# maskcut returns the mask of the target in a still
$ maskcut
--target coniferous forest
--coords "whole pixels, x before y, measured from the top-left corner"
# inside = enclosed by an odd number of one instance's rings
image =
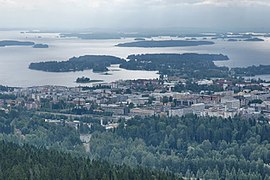
[[[69,126],[65,121],[58,125],[45,122],[43,118],[57,118],[46,115],[38,115],[30,111],[14,110],[8,113],[0,112],[0,139],[4,142],[0,143],[1,150],[0,155],[0,179],[52,179],[96,179],[164,179],[187,178],[218,179],[268,179],[270,174],[270,126],[266,118],[243,118],[237,117],[225,119],[213,117],[199,117],[192,115],[181,117],[136,117],[127,121],[121,120],[118,128],[107,130],[99,124],[97,120],[89,118],[78,119],[81,123],[77,129]],[[85,150],[80,138],[80,134],[91,134],[91,140],[89,144],[89,151]],[[90,128],[82,124],[87,122],[93,124]]]
[[[137,168],[131,169],[130,167],[123,165],[122,166],[112,165],[106,162],[92,161],[88,159],[84,158],[74,157],[70,154],[60,152],[53,150],[48,150],[44,148],[36,148],[32,146],[27,145],[21,146],[11,143],[0,141],[0,161],[1,165],[0,172],[0,179],[14,179],[18,180],[22,179],[42,179],[46,180],[53,179],[68,179],[72,180],[81,179],[101,179],[105,180],[114,179],[162,179],[177,179],[177,177],[170,173],[165,173],[156,171],[152,171],[141,168]]]
[[[143,119],[138,117],[128,121],[126,125],[122,124],[119,128],[111,132],[95,133],[92,139],[91,150],[92,156],[98,159],[102,159],[120,164],[125,163],[135,167],[137,165],[153,168],[172,171],[182,177],[191,178],[193,177],[207,179],[268,179],[270,174],[270,169],[269,165],[270,161],[270,126],[266,120],[262,118],[257,120],[249,119],[232,118],[227,119],[206,117],[202,118],[194,116],[168,118],[152,117]]]

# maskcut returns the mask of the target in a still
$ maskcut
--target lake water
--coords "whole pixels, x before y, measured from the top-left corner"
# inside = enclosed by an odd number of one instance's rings
[[[158,78],[159,76],[157,72],[141,71],[132,71],[121,69],[116,66],[110,68],[110,75],[105,75],[98,73],[94,73],[90,70],[81,72],[53,73],[29,70],[28,67],[31,62],[35,62],[55,60],[66,60],[73,56],[92,55],[111,55],[125,58],[131,54],[154,53],[183,53],[187,52],[204,53],[221,53],[229,56],[230,60],[222,62],[216,62],[217,65],[223,65],[231,67],[240,67],[263,64],[270,64],[270,39],[266,38],[264,42],[229,42],[221,40],[215,40],[216,44],[208,46],[186,47],[160,48],[136,48],[116,47],[115,44],[133,41],[131,38],[114,40],[84,40],[73,38],[60,38],[58,33],[32,33],[34,34],[21,33],[17,31],[0,31],[0,40],[13,40],[32,41],[36,43],[45,43],[51,46],[47,49],[36,49],[29,47],[0,47],[0,84],[4,85],[25,87],[41,85],[53,85],[76,86],[75,80],[79,77],[86,76],[96,80],[102,80],[105,82],[112,82],[117,80],[138,79],[149,79]],[[158,39],[171,39],[168,37],[159,37]]]

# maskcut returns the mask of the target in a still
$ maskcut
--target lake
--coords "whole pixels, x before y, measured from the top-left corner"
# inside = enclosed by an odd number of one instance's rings
[[[125,58],[131,54],[158,53],[183,53],[187,52],[202,53],[221,53],[229,56],[230,61],[216,62],[217,65],[233,67],[243,67],[253,65],[266,64],[270,64],[270,39],[266,37],[264,42],[229,42],[222,40],[213,40],[217,44],[206,46],[180,47],[164,48],[150,48],[116,47],[115,44],[129,42],[134,40],[131,38],[112,40],[84,40],[73,38],[60,38],[58,33],[21,33],[18,31],[0,31],[0,40],[11,40],[32,41],[36,43],[44,43],[49,45],[49,49],[36,49],[29,47],[0,47],[0,84],[4,85],[22,87],[26,87],[44,85],[78,86],[75,81],[78,77],[85,76],[95,80],[102,80],[105,82],[112,82],[117,80],[138,79],[151,79],[160,77],[155,71],[133,71],[121,69],[117,66],[110,67],[109,75],[105,75],[101,73],[93,73],[91,70],[78,72],[58,73],[51,73],[31,70],[27,68],[31,62],[35,62],[57,60],[67,60],[73,56],[92,55],[111,55]],[[156,40],[165,39],[175,39],[177,38],[163,37],[157,37]]]

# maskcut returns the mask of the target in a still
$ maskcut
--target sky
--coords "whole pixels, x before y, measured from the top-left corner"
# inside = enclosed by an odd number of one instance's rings
[[[270,31],[270,0],[0,0],[0,28],[21,28],[44,29],[66,29],[71,30],[96,28],[103,29],[159,29],[176,29],[187,28],[230,31],[231,30]]]

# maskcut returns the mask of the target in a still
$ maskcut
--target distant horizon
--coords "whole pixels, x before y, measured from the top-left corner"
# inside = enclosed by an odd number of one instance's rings
[[[112,29],[104,28],[93,27],[85,28],[57,28],[49,27],[51,28],[37,27],[9,27],[3,28],[3,26],[0,30],[1,31],[30,31],[28,32],[35,31],[43,32],[56,33],[133,33],[164,34],[170,34],[177,33],[181,34],[181,33],[185,34],[200,33],[230,33],[228,32],[237,33],[270,33],[270,28],[246,28],[230,29],[226,29],[220,28],[222,29],[192,27],[173,27],[145,28],[110,28]]]
[[[266,32],[270,31],[270,25],[268,17],[270,17],[270,0],[175,0],[83,0],[0,0],[0,27],[7,29],[31,29],[73,31],[95,29],[122,30],[120,31],[131,30],[169,29],[171,32],[175,29],[182,29],[196,31],[242,31],[255,31]]]

